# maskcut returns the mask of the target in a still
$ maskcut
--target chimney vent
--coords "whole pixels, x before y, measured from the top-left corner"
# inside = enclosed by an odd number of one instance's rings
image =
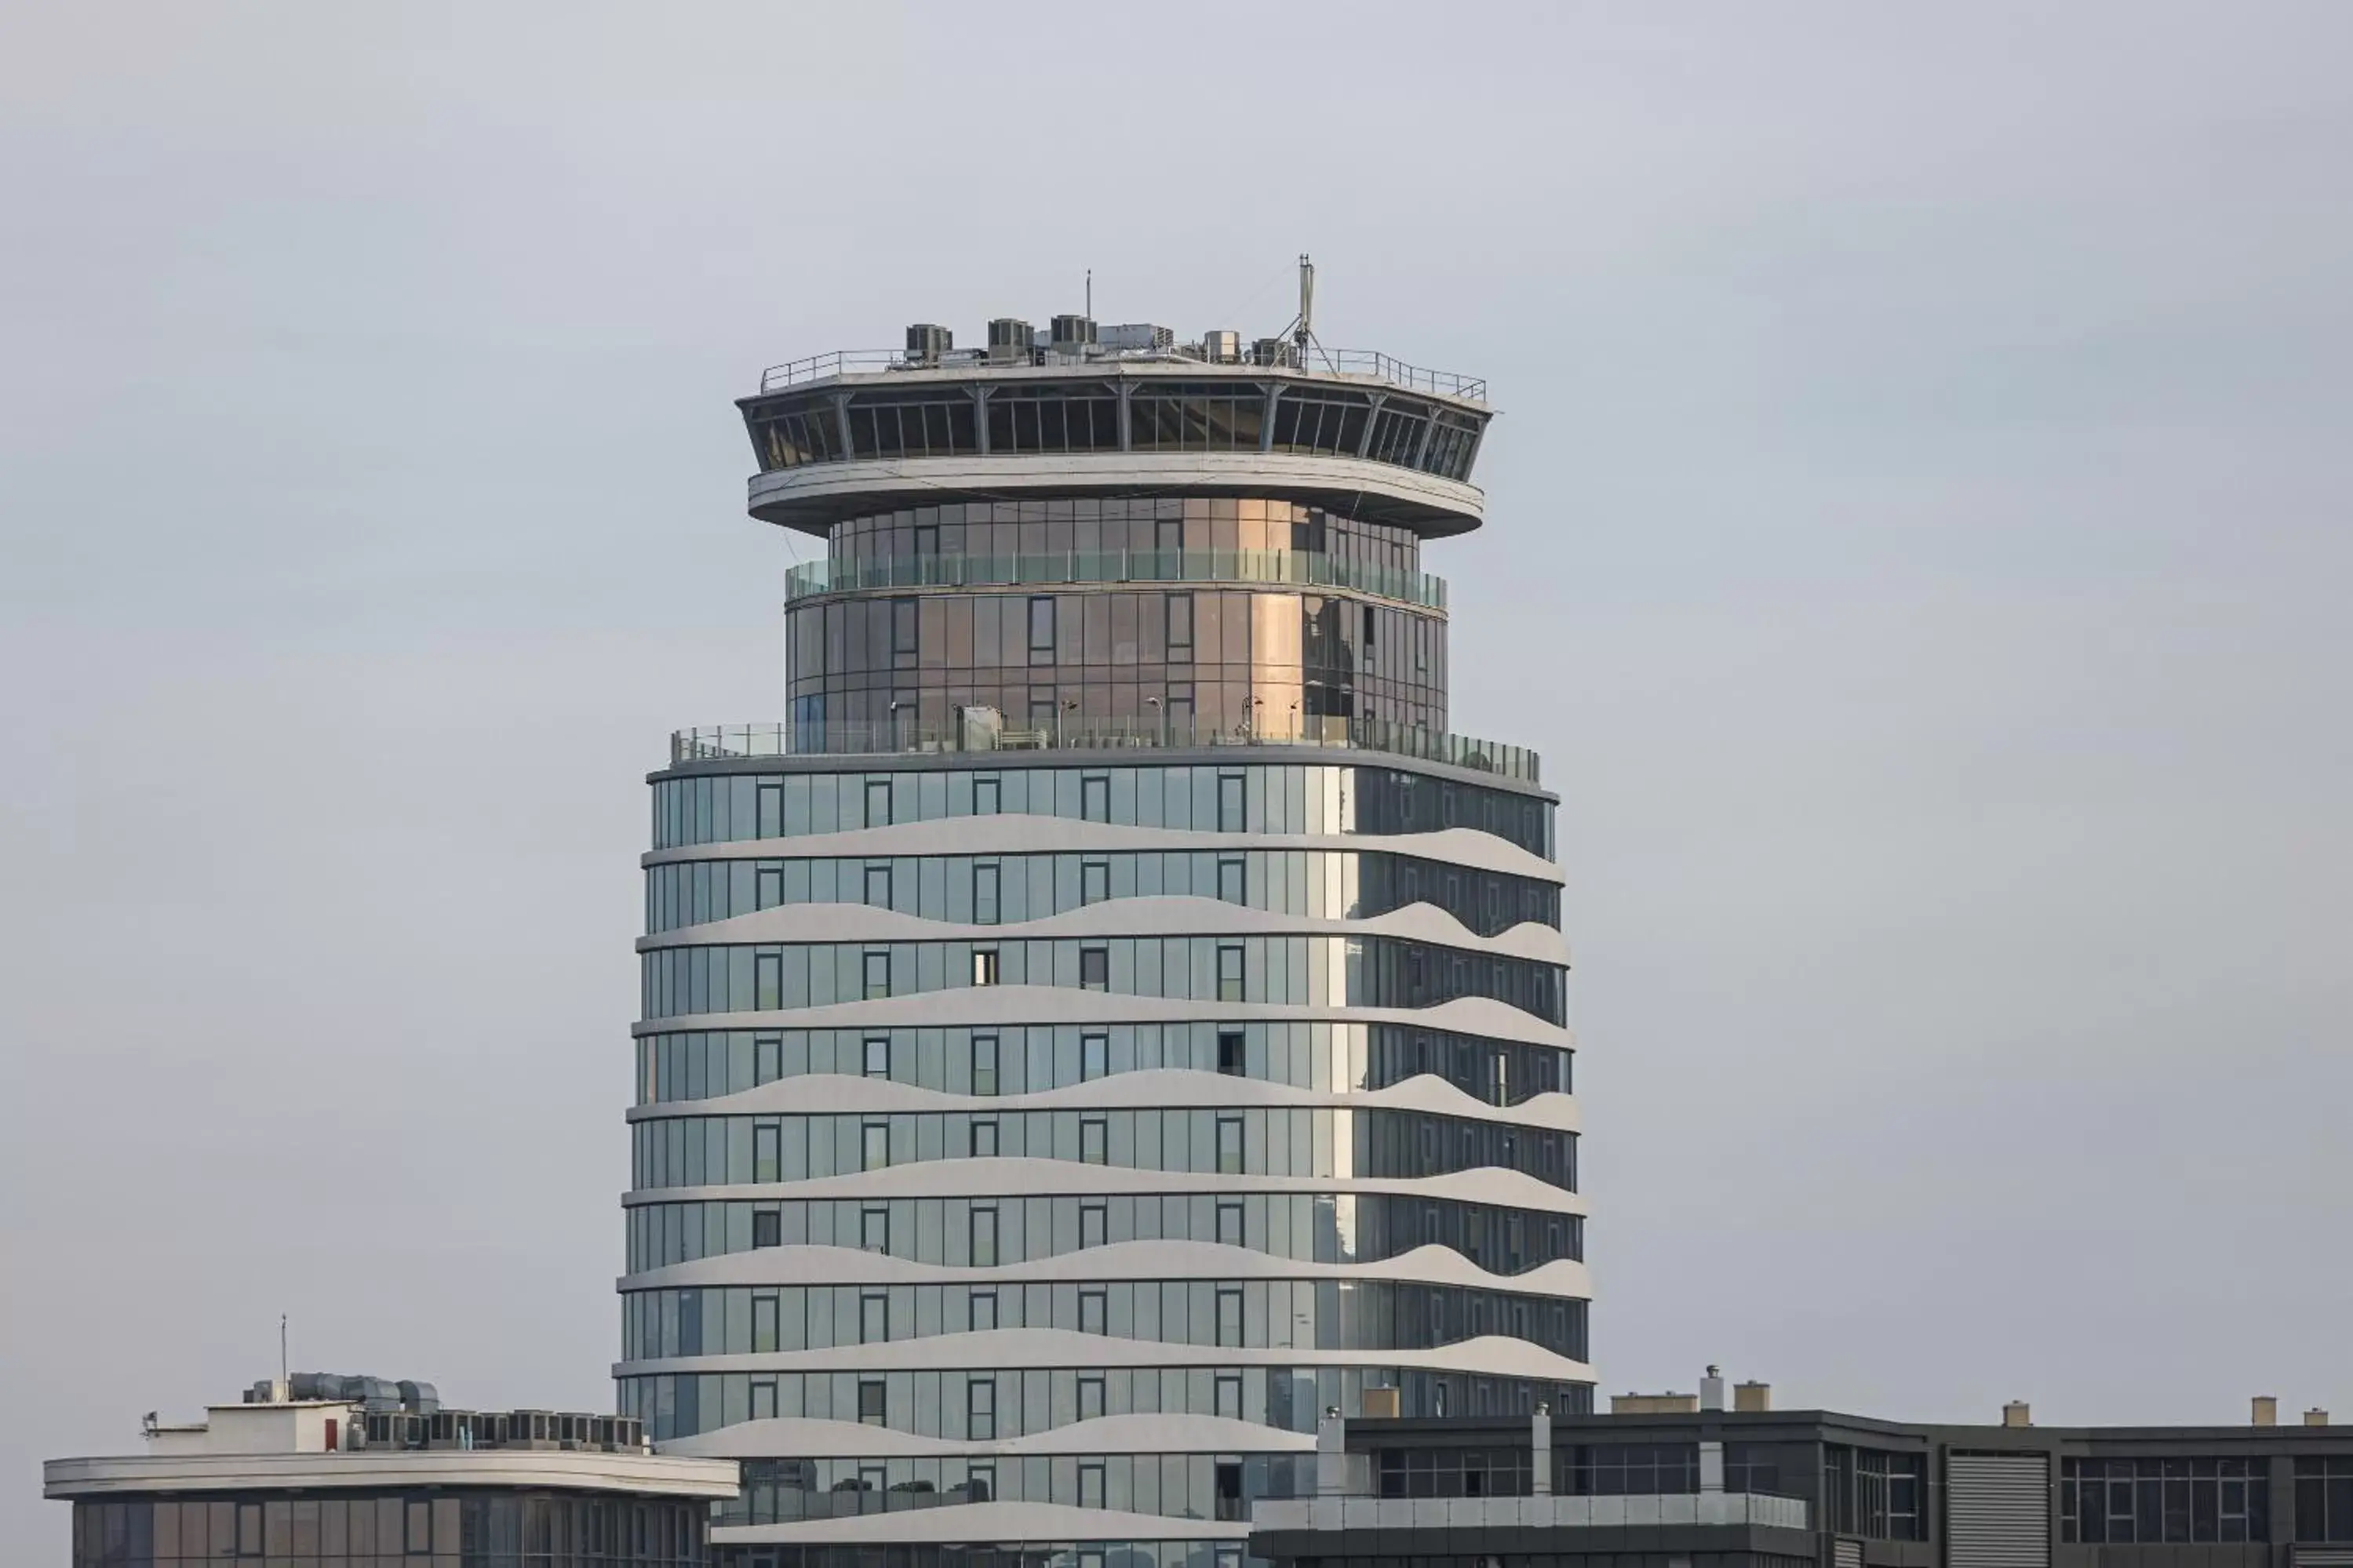
[[[2022,1428],[2031,1426],[2031,1408],[2027,1402],[2014,1400],[2005,1404],[2002,1410],[2002,1424],[2005,1427]]]
[[[1722,1412],[1725,1407],[1725,1384],[1718,1366],[1711,1364],[1706,1367],[1700,1386],[1700,1405],[1703,1411]]]
[[[2270,1427],[2276,1425],[2277,1415],[2277,1400],[2275,1395],[2257,1395],[2252,1399],[2251,1425],[2260,1427]]]
[[[1769,1384],[1752,1381],[1735,1384],[1733,1392],[1733,1409],[1736,1412],[1768,1412],[1771,1408],[1771,1391]]]
[[[2328,1411],[2319,1407],[2312,1407],[2306,1412],[2304,1417],[2304,1425],[2308,1427],[2324,1427],[2330,1425]]]

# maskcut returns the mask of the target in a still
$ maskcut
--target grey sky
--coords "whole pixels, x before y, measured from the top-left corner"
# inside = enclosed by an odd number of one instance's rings
[[[1452,583],[1456,727],[1540,748],[1563,805],[1603,1390],[1691,1382],[1704,1360],[1778,1383],[1783,1402],[1970,1419],[2022,1396],[2048,1420],[2241,1419],[2249,1393],[2353,1411],[2348,900],[2353,278],[2353,9],[2333,5],[1168,7],[31,5],[0,13],[0,856],[8,1077],[0,1099],[0,1542],[58,1561],[67,1511],[37,1500],[39,1458],[125,1447],[144,1409],[185,1413],[269,1369],[284,1310],[301,1365],[434,1378],[460,1403],[608,1405],[645,773],[673,726],[776,716],[783,538],[740,514],[749,452],[729,404],[770,360],[1075,307],[1091,265],[1100,317],[1271,332],[1288,317],[1293,253],[1316,254],[1323,336],[1486,375],[1504,411],[1482,464],[1492,523],[1428,558]]]

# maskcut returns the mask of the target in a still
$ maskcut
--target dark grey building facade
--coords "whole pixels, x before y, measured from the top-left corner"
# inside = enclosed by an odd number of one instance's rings
[[[1260,1504],[1250,1554],[1294,1568],[2341,1568],[2353,1563],[2353,1428],[2317,1425],[2152,1427],[1957,1426],[1908,1424],[1823,1411],[1707,1410],[1651,1415],[1538,1416],[1532,1421],[1405,1419],[1327,1425],[1317,1499]]]

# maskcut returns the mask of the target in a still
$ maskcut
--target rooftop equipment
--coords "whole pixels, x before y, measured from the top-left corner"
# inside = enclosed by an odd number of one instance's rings
[[[946,327],[930,323],[915,323],[906,328],[906,355],[911,363],[927,365],[935,365],[953,347],[952,332]]]

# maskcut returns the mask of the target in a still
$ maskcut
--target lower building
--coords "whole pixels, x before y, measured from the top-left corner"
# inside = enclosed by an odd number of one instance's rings
[[[1773,1412],[1762,1385],[1744,1386],[1741,1408],[1725,1409],[1718,1396],[1626,1397],[1609,1415],[1538,1414],[1531,1419],[1325,1420],[1318,1440],[1316,1497],[1258,1502],[1249,1548],[1251,1558],[1290,1568],[2347,1568],[2353,1563],[2353,1428],[2333,1426],[2316,1410],[2299,1426],[2276,1426],[2270,1399],[2258,1399],[2246,1426],[2036,1427],[2025,1405],[2007,1406],[2000,1426],[1923,1426],[1822,1411]]]
[[[711,1504],[737,1496],[739,1469],[733,1462],[654,1456],[638,1422],[627,1418],[534,1410],[487,1412],[442,1409],[431,1385],[307,1373],[258,1386],[241,1403],[211,1406],[204,1423],[164,1426],[147,1416],[142,1454],[51,1459],[45,1467],[45,1496],[73,1503],[73,1568],[700,1568],[711,1561],[708,1533]]]

